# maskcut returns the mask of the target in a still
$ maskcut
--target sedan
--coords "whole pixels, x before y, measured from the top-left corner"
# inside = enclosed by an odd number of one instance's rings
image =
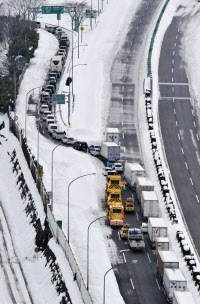
[[[66,132],[64,131],[54,130],[52,133],[52,137],[57,140],[61,140],[66,134]]]
[[[74,144],[77,140],[75,138],[71,137],[69,137],[65,139],[65,136],[62,140],[62,142],[68,145],[74,145]]]

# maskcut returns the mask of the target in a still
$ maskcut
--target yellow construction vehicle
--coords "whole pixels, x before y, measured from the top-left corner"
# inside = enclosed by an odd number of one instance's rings
[[[127,198],[126,201],[124,209],[126,212],[134,212],[135,211],[135,207],[133,198]]]
[[[120,203],[122,202],[121,189],[113,189],[109,191],[107,195],[107,201],[108,205],[109,205],[113,204],[112,205],[116,203]]]
[[[107,213],[110,225],[113,226],[123,226],[124,220],[124,208],[121,203],[116,203],[116,204],[108,206]]]
[[[124,224],[122,228],[121,227],[119,234],[120,232],[120,237],[123,238],[128,238],[128,231],[130,227],[130,224]]]
[[[106,190],[107,192],[109,188],[109,190],[112,189],[121,189],[121,176],[119,175],[109,175],[108,178],[108,180],[106,184]]]

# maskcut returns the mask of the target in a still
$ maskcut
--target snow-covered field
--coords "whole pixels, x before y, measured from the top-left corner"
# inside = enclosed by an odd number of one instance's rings
[[[109,0],[109,5],[104,0],[104,11],[93,25],[91,32],[88,19],[84,21],[83,43],[88,45],[80,48],[80,59],[77,58],[77,47],[74,51],[74,65],[87,64],[87,66],[77,66],[74,70],[74,90],[75,98],[74,111],[71,118],[72,123],[70,133],[78,138],[90,142],[100,142],[103,138],[103,133],[105,129],[111,91],[110,80],[110,70],[113,59],[124,40],[129,24],[134,13],[141,1],[123,0],[124,1]],[[103,214],[101,210],[101,201],[104,197],[105,179],[101,173],[102,164],[96,159],[82,153],[75,151],[71,148],[59,147],[54,153],[54,214],[57,220],[63,220],[63,230],[67,235],[67,203],[68,185],[75,178],[84,174],[95,172],[96,176],[89,176],[75,182],[70,189],[70,244],[85,279],[86,281],[86,240],[87,228],[90,222]],[[26,93],[34,87],[42,86],[49,68],[50,59],[58,47],[58,42],[54,36],[40,29],[40,35],[39,46],[24,77],[17,100],[17,112],[20,126],[24,129],[25,115],[25,107]],[[102,303],[103,276],[110,267],[110,257],[112,253],[112,259],[117,258],[116,248],[113,242],[109,241],[110,250],[106,247],[105,237],[110,235],[111,231],[108,227],[102,227],[97,221],[91,229],[90,246],[90,290],[95,303]],[[199,95],[198,76],[200,68],[200,62],[198,54],[200,41],[200,32],[197,27],[199,14],[191,18],[186,35],[185,54],[188,65],[188,73],[193,92],[197,100]],[[154,53],[153,73],[154,83],[154,99],[158,100],[157,88],[156,84],[158,67],[159,51],[164,33],[174,14],[177,6],[181,3],[187,7],[186,11],[195,13],[197,2],[187,0],[176,0],[170,2],[161,27],[156,38]],[[140,126],[145,167],[155,184],[161,204],[164,205],[162,196],[157,183],[155,170],[150,151],[146,145],[148,135],[144,110],[141,106],[138,111],[140,115]],[[55,145],[40,135],[40,161],[44,167],[44,182],[48,192],[51,187],[51,153]],[[123,303],[114,274],[110,273],[107,282],[107,303]],[[37,155],[37,131],[34,117],[29,116],[27,123],[27,133],[28,143],[34,155]],[[171,245],[177,256],[181,258],[180,250],[175,239],[175,228],[169,221],[164,208],[162,208],[163,216],[168,224]],[[181,267],[188,281],[188,287],[193,293],[196,303],[200,303],[199,295],[183,262],[181,262]],[[71,22],[68,15],[63,15],[59,25],[71,30]],[[64,84],[67,77],[68,61],[59,88],[60,93],[69,89]],[[38,21],[58,24],[55,16],[42,15]],[[141,101],[143,99],[142,92],[142,82],[146,74],[146,59],[140,75],[141,85],[139,89]],[[67,123],[67,106],[61,106],[63,115]],[[187,41],[193,41],[192,48],[187,47]],[[62,126],[62,122],[57,112],[58,123]],[[74,46],[77,46],[77,34],[74,38]],[[154,117],[156,117],[157,106],[154,101],[155,108]],[[179,229],[184,230],[183,225],[179,223]],[[62,1],[57,0],[56,5],[61,5]],[[54,1],[48,1],[49,4],[55,5]],[[97,0],[92,4],[97,7]],[[184,13],[183,8],[180,13]],[[160,154],[162,149],[160,144]]]

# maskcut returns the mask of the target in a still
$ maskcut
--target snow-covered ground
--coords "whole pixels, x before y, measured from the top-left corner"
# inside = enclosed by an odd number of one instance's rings
[[[71,118],[72,124],[70,133],[75,135],[79,139],[87,140],[88,142],[99,141],[103,140],[103,133],[105,129],[111,91],[110,78],[110,69],[114,57],[124,40],[129,24],[134,13],[141,0],[135,1],[129,0],[119,1],[109,0],[109,5],[104,0],[104,11],[97,20],[91,32],[88,19],[84,21],[83,43],[89,46],[80,47],[80,59],[77,58],[77,47],[74,51],[74,65],[81,64],[87,64],[87,66],[77,66],[74,70],[74,88],[75,98],[74,111]],[[101,210],[101,201],[104,197],[105,179],[101,173],[102,164],[96,159],[82,153],[75,151],[71,148],[59,147],[54,153],[54,214],[57,220],[63,220],[63,230],[67,235],[67,203],[68,185],[75,178],[84,174],[95,172],[96,176],[86,177],[75,182],[70,189],[70,244],[85,279],[86,281],[86,238],[87,228],[90,222],[103,214]],[[110,258],[112,254],[112,263],[117,256],[115,244],[109,240],[109,251],[104,238],[110,235],[111,231],[109,227],[103,228],[99,223],[95,223],[91,229],[90,246],[90,290],[95,303],[102,303],[103,276],[110,267]],[[54,36],[40,29],[40,35],[39,46],[24,77],[17,101],[17,112],[20,126],[24,128],[24,122],[26,93],[34,87],[42,86],[48,70],[50,59],[59,46]],[[187,31],[187,40],[197,36],[193,51],[196,55],[190,57],[191,51],[186,49],[186,53],[189,69],[189,78],[195,94],[199,95],[198,82],[193,80],[191,75],[196,74],[198,78],[196,66],[200,67],[200,61],[198,55],[200,37],[199,30],[196,26],[198,15],[190,20],[190,27],[193,31]],[[145,167],[155,184],[161,204],[163,206],[163,199],[156,180],[156,175],[150,151],[145,142],[149,141],[144,108],[140,107],[138,111],[140,115],[140,126]],[[158,66],[159,52],[164,32],[171,20],[180,1],[176,0],[170,2],[156,41],[153,58],[158,58],[153,62],[154,96],[158,101],[156,81]],[[44,168],[44,182],[48,192],[51,187],[51,152],[55,145],[40,135],[40,161]],[[114,274],[109,272],[109,279],[106,283],[107,289],[107,303],[123,303]],[[37,155],[37,133],[34,117],[28,116],[27,133],[28,143],[34,155]],[[163,216],[168,224],[171,245],[177,256],[181,258],[180,250],[175,239],[175,227],[169,222],[164,208],[162,208]],[[188,287],[193,293],[196,303],[200,303],[198,293],[183,262],[181,262],[181,268],[188,280]],[[67,77],[68,61],[60,83],[59,92],[69,90],[64,84]],[[71,22],[68,15],[63,15],[59,24],[71,30]],[[42,15],[38,20],[45,22],[57,24],[55,16]],[[144,66],[140,74],[141,82],[140,93],[142,89],[142,82],[146,74],[146,60],[144,60]],[[191,10],[196,1],[185,0],[184,4]],[[67,106],[61,106],[63,115],[67,119]],[[77,46],[77,34],[74,38],[74,46]],[[60,125],[62,124],[58,113],[57,118]],[[179,224],[180,231],[184,229],[183,225]],[[57,0],[56,5],[62,4],[62,1]],[[48,1],[49,4],[55,4],[54,1]],[[157,117],[156,113],[157,105],[153,117]],[[97,6],[97,0],[93,4]],[[160,154],[162,149],[160,144]]]

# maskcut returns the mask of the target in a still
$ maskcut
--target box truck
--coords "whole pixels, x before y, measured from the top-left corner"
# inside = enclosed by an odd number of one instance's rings
[[[158,253],[158,251],[168,251],[169,249],[169,238],[167,237],[157,237],[156,240],[156,246],[155,244],[156,250],[156,256]]]
[[[121,159],[120,158],[120,146],[115,143],[111,142],[102,142],[101,149],[101,156],[106,160],[112,159],[117,160]]]
[[[126,161],[125,165],[125,169],[124,172],[125,178],[128,184],[131,188],[135,188],[136,184],[136,178],[139,177],[145,177],[145,171],[143,167],[140,164],[136,163],[127,163]]]
[[[148,234],[152,247],[155,247],[156,243],[157,236],[158,237],[167,237],[167,227],[163,218],[157,218],[149,217],[148,220]]]
[[[173,299],[173,295],[174,291],[176,291],[185,292],[187,289],[187,283],[185,278],[181,270],[179,269],[174,269],[166,268],[164,269],[163,278],[164,292],[167,298],[168,302],[168,303],[172,303]]]
[[[119,145],[119,129],[117,128],[107,128],[106,133],[106,142],[113,142]]]
[[[154,191],[154,185],[152,181],[147,177],[137,177],[136,180],[136,193],[139,200],[140,201],[141,201],[141,197],[142,191]]]
[[[142,191],[141,198],[141,205],[143,217],[144,218],[146,219],[150,217],[159,217],[159,204],[156,192],[152,191]]]
[[[157,272],[161,279],[162,281],[163,277],[164,269],[166,268],[179,269],[179,263],[177,258],[174,252],[175,251],[160,251],[158,252],[157,265]]]
[[[191,292],[187,291],[183,292],[179,291],[175,291],[173,295],[173,304],[195,304],[195,302]]]
[[[150,77],[146,77],[144,80],[143,87],[143,93],[144,93],[146,98],[151,97],[152,86],[152,82]]]

